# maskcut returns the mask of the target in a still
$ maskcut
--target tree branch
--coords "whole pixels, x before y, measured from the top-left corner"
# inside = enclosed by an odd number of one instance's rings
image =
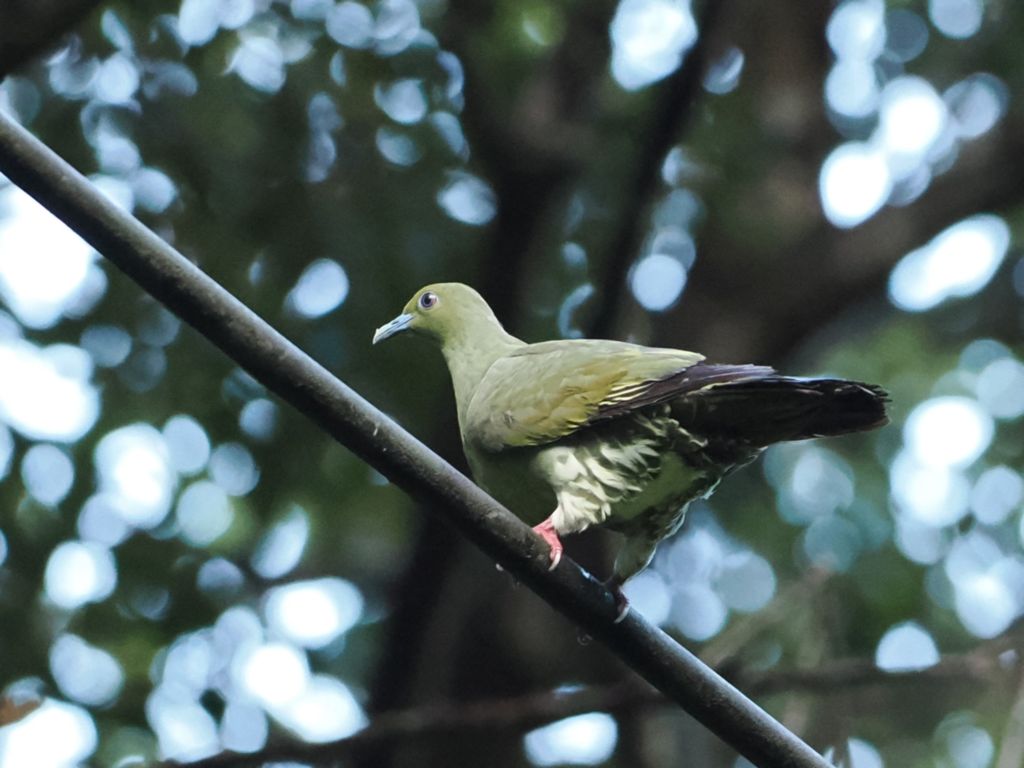
[[[618,655],[624,662],[751,761],[762,766],[824,767],[829,764],[817,753],[676,642],[633,611],[616,625],[615,600],[601,584],[569,561],[549,572],[548,553],[529,528],[446,462],[308,356],[150,230],[103,196],[79,173],[9,117],[0,115],[0,170],[62,220],[139,285],[210,340],[249,373],[412,496],[431,503],[456,528],[549,603]]]
[[[472,731],[526,731],[557,720],[596,711],[614,713],[665,705],[665,698],[656,690],[634,680],[605,686],[589,686],[502,699],[483,700],[465,704],[442,703],[379,715],[368,727],[349,737],[325,744],[281,743],[250,754],[227,752],[189,763],[165,762],[161,768],[233,768],[276,761],[323,762],[361,753],[372,745],[400,741],[448,738]],[[988,684],[1002,680],[1021,664],[1016,658],[1011,665],[1001,664],[998,657],[1011,638],[1002,638],[1002,642],[987,643],[969,652],[945,656],[934,665],[923,670],[891,672],[880,669],[869,659],[839,660],[809,669],[775,669],[737,674],[748,690],[764,695],[791,691],[825,696],[843,690],[883,685],[917,693],[924,686],[944,686],[956,682]]]

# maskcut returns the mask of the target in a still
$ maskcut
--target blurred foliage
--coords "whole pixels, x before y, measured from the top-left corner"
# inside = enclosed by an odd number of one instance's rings
[[[422,283],[456,279],[480,286],[511,330],[533,341],[605,328],[616,337],[701,350],[714,360],[769,363],[792,374],[828,373],[881,383],[893,393],[893,425],[869,436],[778,447],[693,509],[687,525],[632,587],[634,605],[688,646],[737,670],[828,669],[837,659],[921,669],[952,653],[993,648],[995,673],[934,684],[837,685],[821,694],[782,689],[761,702],[811,743],[858,766],[1018,766],[1019,630],[1023,610],[1024,266],[1019,249],[1024,193],[1021,104],[1023,10],[1010,2],[750,2],[695,9],[674,0],[602,2],[243,0],[102,1],[73,32],[5,78],[0,104],[322,364],[459,463],[448,377],[438,356],[404,341],[371,349],[369,337]],[[0,710],[23,718],[0,728],[0,764],[117,764],[131,756],[197,759],[216,751],[341,738],[384,710],[618,681],[629,674],[360,461],[286,407],[102,260],[89,258],[48,317],[16,303],[76,265],[55,260],[56,223],[20,231],[13,190],[0,187],[2,376],[31,387],[28,364],[45,358],[69,389],[0,387]],[[570,762],[630,766],[741,766],[730,751],[677,711],[628,708],[557,731],[477,733],[431,745],[380,747],[376,764],[513,766]],[[827,164],[845,146],[882,153],[888,165],[877,201],[864,198],[876,178],[839,178],[848,200],[829,199]],[[61,412],[50,395],[99,397],[86,429],[49,434],[32,427]],[[935,256],[943,233],[976,214],[995,214],[972,247]],[[569,551],[600,575],[608,569],[604,533],[584,534]],[[52,755],[30,724],[79,734]],[[895,86],[910,81],[924,96],[899,113]],[[853,60],[861,77],[826,90],[840,62]],[[897,151],[885,142],[917,137],[936,112],[935,135]],[[37,284],[12,277],[22,263],[38,264]],[[921,267],[900,259],[922,247]]]

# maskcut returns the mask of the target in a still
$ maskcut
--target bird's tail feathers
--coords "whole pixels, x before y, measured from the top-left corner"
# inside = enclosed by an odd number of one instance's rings
[[[738,440],[758,446],[765,446],[777,442],[839,435],[872,429],[888,423],[886,405],[889,401],[887,393],[875,385],[839,379],[803,379],[774,375],[723,382],[694,392],[676,404],[690,411],[684,415],[692,421],[700,433]]]

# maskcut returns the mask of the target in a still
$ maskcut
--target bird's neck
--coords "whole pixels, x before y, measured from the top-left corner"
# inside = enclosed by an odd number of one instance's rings
[[[452,378],[460,426],[464,426],[467,409],[477,388],[487,371],[495,361],[520,347],[525,346],[524,342],[508,333],[497,323],[480,323],[474,327],[466,328],[464,332],[446,339],[442,349]]]

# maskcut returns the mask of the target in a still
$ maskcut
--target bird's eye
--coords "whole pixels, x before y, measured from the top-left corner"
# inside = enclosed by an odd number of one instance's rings
[[[429,291],[422,294],[419,299],[419,305],[422,309],[427,310],[431,309],[438,304],[439,300],[438,296],[434,293]]]

